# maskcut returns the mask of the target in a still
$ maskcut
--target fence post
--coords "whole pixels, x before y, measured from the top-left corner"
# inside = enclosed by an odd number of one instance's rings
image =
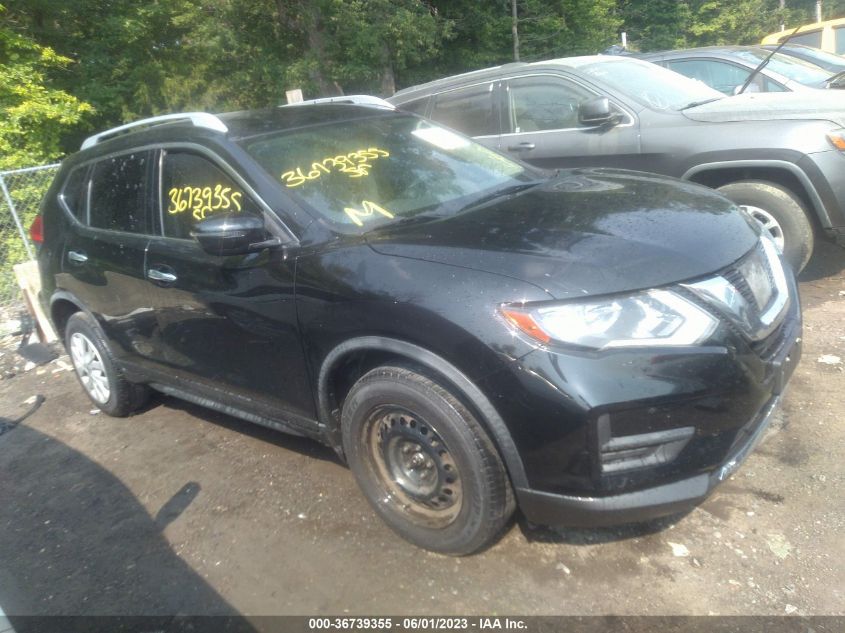
[[[19,218],[11,196],[6,184],[5,179],[1,173],[0,175],[0,185],[9,208],[27,253],[27,255],[30,260],[34,259],[34,256],[30,246],[28,236],[21,223]]]

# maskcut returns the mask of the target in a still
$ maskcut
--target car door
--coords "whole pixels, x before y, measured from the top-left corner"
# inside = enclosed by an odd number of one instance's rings
[[[90,165],[85,173],[84,194],[72,203],[75,208],[70,210],[76,219],[67,232],[63,248],[62,271],[57,281],[62,288],[73,295],[95,316],[111,343],[113,352],[117,357],[144,361],[154,356],[151,341],[155,327],[155,319],[150,306],[150,293],[144,277],[145,254],[151,231],[151,204],[152,152],[141,150],[105,157]]]
[[[295,262],[279,249],[227,257],[208,254],[190,234],[195,223],[216,214],[251,214],[264,218],[269,211],[250,191],[243,180],[221,160],[196,148],[174,148],[161,151],[159,162],[159,221],[161,235],[150,240],[146,271],[147,283],[154,293],[161,345],[160,365],[172,376],[194,391],[201,390],[212,399],[257,414],[308,425],[316,416],[298,331],[294,293]]]
[[[633,114],[611,101],[611,107],[617,109],[621,118],[619,124],[600,126],[579,124],[578,112],[580,104],[604,95],[573,80],[552,74],[538,74],[510,78],[505,82],[506,131],[500,138],[500,147],[514,156],[543,168],[555,168],[585,165],[605,165],[631,168],[641,151],[637,123]]]
[[[501,110],[499,106],[498,91],[499,81],[487,81],[442,92],[431,96],[429,107],[429,118],[472,137],[480,143],[493,149],[499,149],[501,126]]]

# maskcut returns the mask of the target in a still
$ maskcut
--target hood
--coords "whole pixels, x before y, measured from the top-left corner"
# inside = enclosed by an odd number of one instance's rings
[[[501,198],[450,217],[384,227],[366,234],[370,246],[379,253],[415,258],[494,273],[533,283],[558,299],[652,288],[709,274],[737,260],[755,245],[757,234],[729,201],[707,188],[650,174],[606,169],[565,170],[557,178],[517,194]]]
[[[684,115],[693,120],[707,122],[719,122],[808,119],[819,120],[828,120],[845,128],[845,93],[838,90],[812,90],[810,91],[774,93],[747,93],[727,97],[682,111]]]

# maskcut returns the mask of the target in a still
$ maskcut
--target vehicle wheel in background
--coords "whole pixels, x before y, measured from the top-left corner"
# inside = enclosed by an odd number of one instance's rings
[[[742,181],[721,186],[717,190],[744,209],[757,220],[774,240],[797,275],[804,268],[812,255],[814,240],[813,228],[801,201],[788,189],[772,183],[761,181]]]

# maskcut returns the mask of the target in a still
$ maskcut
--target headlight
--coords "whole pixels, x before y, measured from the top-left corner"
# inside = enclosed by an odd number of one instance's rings
[[[554,305],[542,304],[524,306],[504,305],[500,309],[504,317],[523,332],[543,343],[554,342],[598,349],[638,346],[681,346],[698,344],[710,336],[717,326],[717,320],[706,311],[674,292],[663,290],[650,290],[629,296],[604,298],[591,301],[566,302]]]
[[[832,143],[834,147],[841,151],[845,151],[845,129],[837,129],[827,134],[828,140]]]

